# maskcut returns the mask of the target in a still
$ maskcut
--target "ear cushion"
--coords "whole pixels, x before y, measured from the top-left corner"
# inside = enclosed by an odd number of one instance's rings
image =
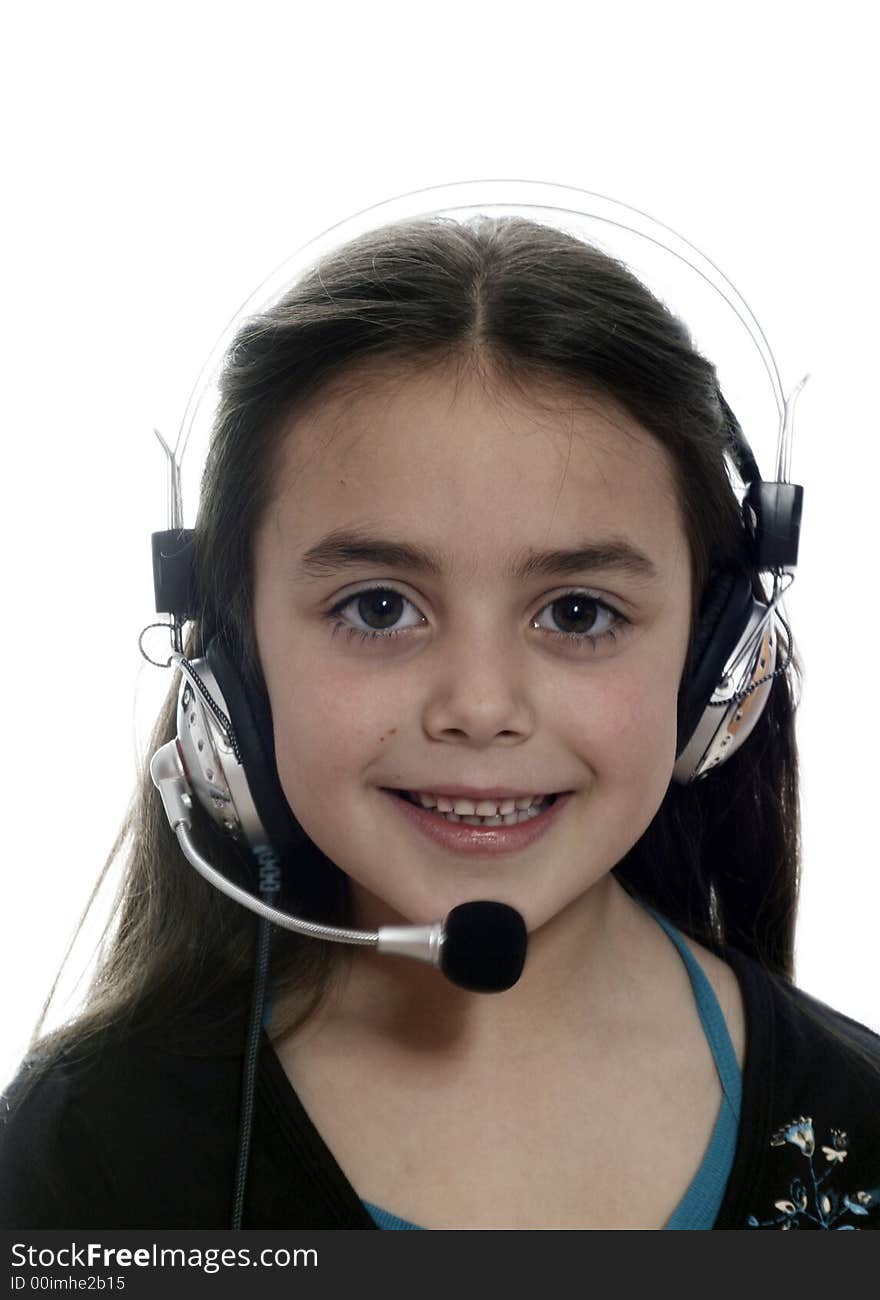
[[[706,586],[679,691],[678,704],[678,732],[676,758],[680,756],[693,734],[701,717],[722,677],[724,668],[748,622],[754,601],[749,574],[742,571],[728,571],[713,572]]]
[[[226,644],[219,634],[212,637],[206,649],[205,656],[221,690],[239,746],[251,796],[264,827],[282,862],[307,847],[314,852],[314,846],[294,816],[284,795],[277,770],[271,714],[268,699],[247,689]]]

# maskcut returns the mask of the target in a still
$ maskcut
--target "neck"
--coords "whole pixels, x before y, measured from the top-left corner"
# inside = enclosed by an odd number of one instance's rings
[[[373,951],[354,950],[345,976],[317,1019],[356,1038],[365,1049],[370,1045],[436,1061],[442,1057],[492,1059],[522,1055],[524,1042],[547,1047],[574,1032],[588,1034],[597,1045],[612,1036],[634,1031],[656,1012],[665,972],[679,961],[654,919],[609,874],[552,920],[530,934],[526,966],[518,983],[501,994],[476,994],[457,988],[431,968],[406,958],[377,956]],[[359,923],[373,927],[390,922],[387,916],[378,916],[375,900],[358,898]]]

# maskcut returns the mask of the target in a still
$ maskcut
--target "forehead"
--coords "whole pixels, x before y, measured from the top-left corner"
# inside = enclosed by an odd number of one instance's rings
[[[289,544],[304,547],[333,528],[364,524],[442,548],[451,573],[475,572],[498,556],[529,546],[563,546],[585,535],[624,537],[647,551],[659,565],[679,558],[685,543],[672,459],[657,440],[611,399],[551,386],[511,388],[480,373],[447,367],[383,367],[373,363],[322,392],[286,424],[275,470],[274,491],[263,525],[279,530]]]

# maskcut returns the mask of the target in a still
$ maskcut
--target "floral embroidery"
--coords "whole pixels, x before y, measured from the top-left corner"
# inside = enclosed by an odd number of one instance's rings
[[[880,1204],[880,1187],[841,1194],[826,1183],[832,1173],[842,1166],[848,1154],[848,1134],[840,1129],[830,1129],[830,1143],[821,1147],[823,1161],[816,1161],[816,1141],[812,1117],[799,1116],[779,1128],[771,1138],[771,1146],[791,1145],[797,1148],[806,1161],[808,1167],[804,1177],[794,1177],[787,1190],[787,1194],[774,1202],[774,1207],[779,1213],[777,1217],[761,1221],[751,1214],[746,1221],[749,1228],[765,1228],[798,1229],[801,1225],[800,1220],[807,1220],[821,1229],[856,1230],[856,1224],[836,1222],[845,1215],[865,1216]]]

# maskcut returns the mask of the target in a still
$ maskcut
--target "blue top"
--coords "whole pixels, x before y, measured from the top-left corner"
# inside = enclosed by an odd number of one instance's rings
[[[733,1163],[740,1118],[742,1090],[741,1073],[724,1017],[710,982],[677,929],[646,904],[642,904],[661,926],[678,949],[689,975],[701,1022],[715,1062],[723,1090],[721,1107],[707,1150],[699,1169],[665,1226],[666,1230],[707,1230],[712,1229],[722,1201]],[[364,1205],[380,1229],[393,1230],[420,1230],[420,1226],[400,1218],[364,1200]]]

